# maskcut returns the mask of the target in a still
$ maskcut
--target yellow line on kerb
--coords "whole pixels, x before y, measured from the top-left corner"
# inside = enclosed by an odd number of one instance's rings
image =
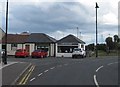
[[[26,84],[26,83],[33,71],[35,67],[34,65],[31,71],[25,80],[23,84],[23,85]]]
[[[23,83],[27,76],[31,70],[33,66],[32,66],[22,79],[19,84],[20,85]]]
[[[18,85],[25,85],[27,81],[32,73],[35,67],[36,66],[31,66],[31,68],[29,70],[22,79]]]

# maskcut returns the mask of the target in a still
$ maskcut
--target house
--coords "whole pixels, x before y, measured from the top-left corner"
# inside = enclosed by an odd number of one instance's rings
[[[78,38],[73,35],[71,35],[71,34],[57,41],[55,41],[57,40],[43,33],[33,33],[29,34],[24,32],[25,33],[19,34],[8,34],[7,37],[8,35],[7,40],[7,54],[10,55],[15,55],[15,51],[18,49],[26,49],[30,54],[31,56],[31,54],[34,50],[41,49],[46,50],[48,52],[48,56],[60,57],[64,56],[65,57],[71,57],[72,55],[73,49],[76,48],[83,48],[85,51],[85,42],[84,42]],[[2,48],[5,49],[5,35],[2,40]]]
[[[43,33],[31,33],[26,42],[26,45],[28,45],[28,48],[31,56],[31,52],[38,49],[42,49],[47,51],[48,52],[48,56],[55,56],[55,46],[56,40],[53,38]]]
[[[15,51],[18,49],[26,49],[30,54],[31,56],[31,54],[34,50],[41,49],[48,51],[48,56],[55,56],[55,44],[56,40],[53,38],[45,34],[41,33],[33,33],[29,34],[25,32],[24,33],[18,34],[8,34],[7,37],[7,55],[15,55]],[[3,37],[3,43],[2,48],[5,49],[5,37]]]
[[[56,57],[72,57],[72,53],[74,48],[83,48],[85,51],[85,42],[81,40],[73,35],[72,36],[71,34],[61,39],[56,42]]]
[[[0,51],[2,48],[2,39],[5,34],[5,33],[0,27]]]
[[[23,49],[27,48],[27,44],[26,46],[25,42],[29,36],[29,35],[13,34],[8,34],[7,37],[7,55],[15,55],[15,51],[18,49]],[[5,49],[5,37],[4,35],[2,42],[3,44],[2,45],[2,49]]]

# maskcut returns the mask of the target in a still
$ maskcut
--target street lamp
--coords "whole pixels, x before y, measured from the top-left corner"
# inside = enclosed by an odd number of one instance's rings
[[[78,38],[78,33],[79,29],[77,26],[77,36]]]
[[[7,37],[8,25],[8,0],[7,0],[6,9],[6,27],[5,40],[5,55],[4,60],[4,64],[7,64]]]
[[[98,57],[98,53],[97,44],[98,39],[97,41],[97,32],[98,34],[97,29],[97,8],[99,8],[98,4],[97,3],[96,1],[96,8],[95,6],[96,10],[96,57]]]

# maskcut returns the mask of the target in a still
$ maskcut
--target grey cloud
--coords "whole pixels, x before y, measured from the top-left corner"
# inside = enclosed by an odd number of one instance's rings
[[[55,31],[57,29],[63,29],[63,30],[68,28],[71,27],[78,27],[80,26],[82,28],[87,20],[86,15],[83,15],[88,13],[87,9],[81,4],[79,4],[75,2],[67,3],[69,2],[64,3],[66,2],[60,3],[62,2],[58,3],[59,2],[55,3],[54,4],[54,5],[50,7],[47,11],[45,11],[38,7],[29,5],[24,5],[26,6],[22,5],[16,6],[16,8],[11,11],[10,11],[13,15],[16,20],[18,20],[23,21],[24,25],[19,25],[18,23],[18,26],[24,26],[23,29],[26,26],[30,26],[31,32],[36,30],[37,31],[44,32]],[[83,14],[79,15],[69,9],[73,7],[74,6],[78,6],[80,11],[82,11],[80,12]],[[14,25],[14,21],[12,21],[11,24]],[[14,29],[14,28],[15,27],[11,28]],[[10,19],[13,20],[15,19]],[[86,13],[83,13],[84,12]]]
[[[12,5],[12,3],[9,10],[10,14],[14,17],[10,17],[9,24],[9,31],[12,32],[19,32],[19,33],[24,31],[37,32],[41,32],[45,33],[54,32],[58,30],[63,31],[63,32],[68,29],[76,29],[76,27],[79,27],[79,31],[83,33],[81,34],[88,34],[86,33],[93,34],[95,33],[95,18],[94,20],[95,14],[95,7],[93,7],[89,8],[85,6],[80,3],[76,2],[55,2],[46,9],[42,8],[42,6],[28,5],[14,5],[16,4]],[[102,32],[106,30],[111,30],[111,32],[114,28],[116,31],[117,27],[118,26],[107,25],[103,24],[103,25],[98,24],[99,33],[100,32]],[[76,7],[78,10],[77,12],[72,8]],[[108,11],[106,10],[101,12],[103,13],[104,14]],[[100,16],[102,16],[101,14]]]

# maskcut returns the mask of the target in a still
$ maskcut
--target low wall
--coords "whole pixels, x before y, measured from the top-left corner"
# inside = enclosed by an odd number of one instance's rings
[[[57,52],[56,57],[72,57],[72,53],[58,53]]]

